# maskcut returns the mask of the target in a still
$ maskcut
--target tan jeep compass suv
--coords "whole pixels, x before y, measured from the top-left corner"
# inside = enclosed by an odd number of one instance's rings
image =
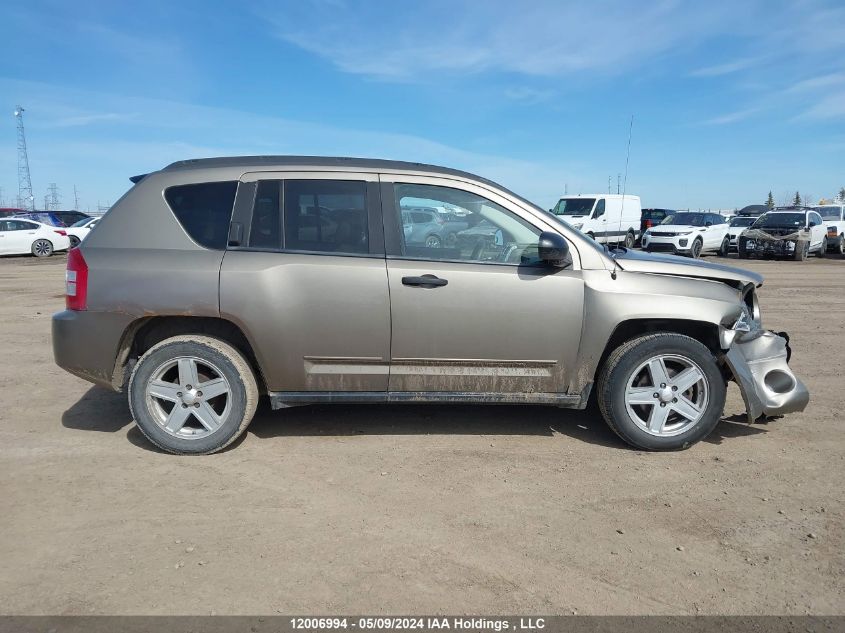
[[[53,316],[53,345],[57,364],[80,377],[119,391],[126,390],[134,419],[151,442],[173,453],[211,453],[228,445],[245,430],[263,393],[276,409],[313,403],[522,403],[584,409],[593,391],[606,421],[628,444],[647,449],[680,449],[707,437],[721,417],[728,379],[742,389],[750,420],[802,410],[810,396],[788,367],[788,337],[762,330],[755,289],[763,279],[752,272],[666,256],[650,256],[623,249],[609,252],[557,218],[498,185],[468,173],[425,165],[377,160],[300,157],[242,157],[182,161],[133,180],[135,184],[68,257],[66,310]],[[428,208],[458,221],[450,240],[431,240],[405,221],[411,209]]]

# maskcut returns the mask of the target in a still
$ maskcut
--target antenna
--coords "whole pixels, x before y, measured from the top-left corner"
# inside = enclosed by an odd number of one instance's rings
[[[631,142],[634,117],[632,113],[629,128],[629,133],[627,145],[624,177],[622,189],[622,195],[619,225],[619,229],[621,232],[622,220],[624,216],[625,196],[626,192]],[[611,273],[611,277],[615,280],[617,276],[617,264],[616,257],[613,257],[614,263],[614,267]]]
[[[17,140],[18,162],[18,206],[27,205],[24,207],[31,211],[35,211],[35,205],[31,181],[25,136],[24,130],[23,117],[24,108],[19,105],[15,107],[14,115],[17,120]]]

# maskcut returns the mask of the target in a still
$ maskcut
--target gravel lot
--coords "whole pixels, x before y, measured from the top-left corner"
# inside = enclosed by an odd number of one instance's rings
[[[792,333],[795,369],[813,393],[809,410],[762,426],[738,422],[743,409],[737,388],[731,385],[724,420],[708,440],[682,453],[652,454],[629,450],[607,429],[596,411],[572,412],[542,407],[320,406],[273,413],[265,402],[244,439],[222,455],[183,459],[157,452],[133,426],[124,396],[94,387],[54,366],[50,343],[50,315],[63,307],[64,255],[49,259],[0,258],[0,562],[0,612],[7,614],[541,613],[618,614],[845,614],[843,507],[845,443],[841,416],[845,378],[845,262],[839,257],[805,262],[741,262],[768,277],[760,295],[766,327]]]

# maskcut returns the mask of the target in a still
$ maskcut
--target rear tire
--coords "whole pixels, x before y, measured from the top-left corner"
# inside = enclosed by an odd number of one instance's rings
[[[626,234],[624,241],[624,247],[627,249],[631,249],[635,246],[636,238],[633,232],[629,230]]]
[[[31,249],[32,254],[37,257],[50,257],[53,253],[53,245],[48,239],[38,239],[33,242]]]
[[[73,235],[69,235],[70,244],[69,248],[73,248],[77,247],[80,243],[80,239]]]
[[[673,450],[686,449],[709,435],[719,422],[725,404],[726,384],[713,355],[706,346],[687,336],[668,332],[647,335],[626,342],[610,354],[598,377],[597,400],[603,416],[610,428],[625,442],[637,448],[648,450]],[[659,371],[652,371],[652,362],[656,362]]]
[[[210,454],[225,448],[242,434],[253,417],[258,401],[258,389],[254,373],[244,356],[232,346],[219,339],[198,335],[183,335],[167,339],[148,350],[136,363],[129,380],[128,397],[131,413],[141,432],[155,445],[168,452],[178,454]]]

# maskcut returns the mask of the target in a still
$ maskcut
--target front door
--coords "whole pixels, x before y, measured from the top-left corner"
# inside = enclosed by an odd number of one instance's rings
[[[390,311],[377,178],[377,174],[340,173],[325,178],[311,173],[247,174],[239,187],[229,244],[220,271],[220,315],[237,323],[250,336],[269,392],[379,392],[386,394],[388,383],[390,335]]]
[[[382,185],[392,330],[390,384],[390,393],[447,392],[476,400],[478,395],[492,399],[542,399],[542,394],[562,394],[575,361],[582,328],[583,284],[580,271],[548,268],[538,262],[537,245],[540,229],[493,192],[465,183],[434,178],[395,177],[399,181]],[[432,241],[403,230],[401,215],[409,209],[423,207],[450,215],[458,229],[448,240]]]

